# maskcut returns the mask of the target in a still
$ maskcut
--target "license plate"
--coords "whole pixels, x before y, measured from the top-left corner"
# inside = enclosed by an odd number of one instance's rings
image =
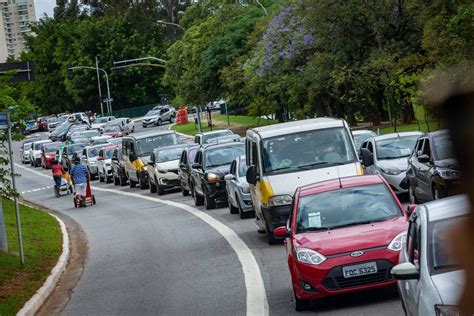
[[[369,262],[367,263],[361,264],[342,267],[343,277],[348,278],[377,273],[377,267],[376,262]]]

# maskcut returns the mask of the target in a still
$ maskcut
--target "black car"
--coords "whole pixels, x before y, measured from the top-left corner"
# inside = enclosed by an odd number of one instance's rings
[[[455,159],[451,149],[451,143],[447,129],[443,130],[437,132],[429,133],[419,138],[412,154],[408,160],[407,176],[409,192],[410,203],[415,204],[420,201],[429,201],[460,193],[459,189],[461,175],[458,163]]]
[[[192,195],[191,186],[191,177],[192,165],[194,161],[195,156],[199,147],[198,145],[193,145],[195,146],[190,146],[184,149],[179,162],[178,178],[181,184],[182,192],[183,196],[188,196],[190,192]]]
[[[206,209],[212,209],[216,207],[216,201],[226,202],[227,198],[226,183],[224,179],[225,175],[229,173],[232,161],[237,157],[245,154],[245,148],[243,143],[239,142],[232,142],[234,143],[214,144],[204,145],[197,151],[191,174],[191,183],[195,205],[198,206],[205,204]]]
[[[124,166],[122,154],[122,148],[120,147],[114,150],[111,161],[112,176],[114,181],[114,185],[126,186],[128,180],[127,177]]]
[[[60,126],[52,132],[50,134],[48,138],[54,142],[61,141],[66,141],[71,131],[72,130],[76,129],[78,125],[82,124],[68,123]]]
[[[64,146],[61,153],[60,154],[60,162],[63,168],[68,168],[66,169],[70,170],[72,166],[72,158],[75,156],[80,156],[81,153],[86,144],[79,143],[77,144],[71,144]]]

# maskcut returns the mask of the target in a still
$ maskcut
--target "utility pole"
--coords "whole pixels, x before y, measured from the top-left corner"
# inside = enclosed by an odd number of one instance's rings
[[[98,86],[99,97],[101,110],[101,115],[104,116],[103,104],[102,99],[101,87],[100,82],[100,77],[99,73],[98,60],[97,56],[95,57],[96,65],[96,70]]]
[[[0,251],[7,253],[8,251],[8,242],[6,232],[6,227],[3,214],[3,202],[1,196],[0,198]]]

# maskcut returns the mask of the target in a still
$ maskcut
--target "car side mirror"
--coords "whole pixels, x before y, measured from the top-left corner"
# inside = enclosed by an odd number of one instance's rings
[[[416,204],[412,204],[408,205],[406,210],[409,215],[411,215],[413,213],[417,206]]]
[[[230,181],[235,179],[235,176],[232,174],[228,174],[224,176],[224,180],[226,181]]]
[[[249,184],[255,185],[259,179],[259,175],[257,173],[256,166],[252,165],[254,166],[249,166],[246,173],[246,179]]]
[[[365,167],[368,167],[374,164],[373,154],[367,149],[366,148],[362,148],[360,151],[362,161]]]
[[[392,268],[391,273],[396,280],[415,280],[419,279],[419,272],[413,263],[409,262],[405,262],[397,265]]]
[[[419,158],[417,158],[420,163],[426,163],[430,162],[430,157],[428,155],[424,154],[419,156],[417,157]]]
[[[275,238],[286,238],[290,236],[289,232],[285,226],[279,226],[281,227],[277,227],[274,231],[273,234]]]
[[[192,166],[192,169],[202,169],[202,165],[198,163],[194,163]]]

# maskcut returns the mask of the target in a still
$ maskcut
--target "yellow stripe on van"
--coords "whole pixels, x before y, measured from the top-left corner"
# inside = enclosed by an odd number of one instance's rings
[[[269,198],[274,195],[274,193],[270,184],[268,180],[264,179],[263,179],[258,182],[259,184],[259,191],[261,198],[261,204],[267,205],[268,203]]]

